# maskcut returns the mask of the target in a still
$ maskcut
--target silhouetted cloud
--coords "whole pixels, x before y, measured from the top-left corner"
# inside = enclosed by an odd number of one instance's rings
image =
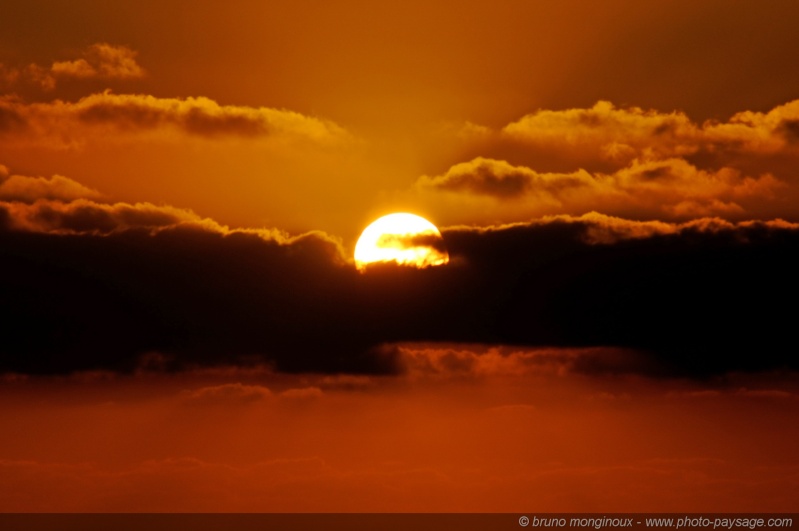
[[[733,223],[712,217],[678,224],[659,221],[640,222],[596,214],[548,217],[525,223],[485,227],[452,227],[441,231],[451,259],[450,265],[420,269],[383,264],[360,273],[337,240],[319,231],[293,237],[271,230],[234,230],[185,210],[148,204],[106,204],[88,199],[62,200],[0,201],[0,247],[4,272],[1,289],[4,300],[15,300],[14,311],[7,314],[0,372],[62,373],[78,370],[171,370],[207,366],[272,364],[278,371],[299,372],[383,374],[405,370],[397,344],[413,342],[470,343],[525,346],[609,347],[610,351],[557,362],[581,372],[628,372],[698,376],[725,372],[799,367],[792,351],[791,316],[776,308],[775,300],[799,296],[793,277],[797,266],[792,250],[799,242],[799,225],[780,220]],[[539,362],[540,356],[475,357],[456,354],[427,359],[434,366],[449,362],[450,368]],[[51,195],[51,185],[28,188]]]
[[[559,375],[570,373],[599,375],[640,374],[657,374],[660,368],[647,356],[635,351],[609,347],[577,348],[568,349],[551,347],[528,349],[498,345],[397,344],[392,347],[403,373],[413,378],[485,378],[498,376]]]

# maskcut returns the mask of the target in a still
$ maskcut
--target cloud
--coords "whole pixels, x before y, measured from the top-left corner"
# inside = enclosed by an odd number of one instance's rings
[[[767,112],[742,111],[736,114],[727,122],[707,122],[702,126],[709,142],[716,146],[731,146],[759,152],[775,152],[787,149],[795,150],[798,144],[797,131],[797,123],[799,123],[799,100],[795,100],[776,107]]]
[[[758,388],[752,389],[745,387],[736,388],[730,386],[720,389],[709,389],[669,392],[666,397],[681,399],[679,398],[686,398],[704,400],[715,400],[728,399],[729,396],[746,400],[765,401],[774,401],[778,402],[794,400],[799,400],[799,393],[793,390],[775,389],[770,388],[762,389]]]
[[[799,182],[794,171],[799,161],[799,100],[794,100],[765,111],[741,111],[724,120],[695,121],[680,111],[666,112],[636,107],[619,107],[602,100],[592,107],[557,110],[541,109],[499,128],[491,128],[468,123],[459,129],[439,131],[438,144],[451,146],[451,151],[439,156],[435,172],[418,178],[412,196],[452,224],[466,219],[489,223],[516,221],[548,214],[581,214],[595,209],[612,215],[643,219],[687,219],[714,215],[736,220],[795,216],[793,206],[799,198]]]
[[[320,398],[323,394],[323,392],[319,387],[311,386],[312,387],[294,388],[288,389],[281,392],[280,396],[285,398],[295,400],[307,400]]]
[[[366,390],[375,387],[377,383],[374,378],[363,375],[353,375],[342,374],[336,375],[323,376],[318,383],[321,387],[327,390],[343,390],[347,391]]]
[[[426,344],[400,344],[395,346],[398,363],[403,373],[413,378],[484,378],[500,376],[523,377],[530,375],[562,375],[567,373],[601,375],[638,374],[657,373],[658,367],[642,353],[616,348],[579,348],[575,349],[549,348],[526,349],[509,346],[501,346]]]
[[[30,194],[25,201],[0,201],[0,255],[5,271],[0,288],[6,300],[15,300],[15,311],[6,315],[7,335],[0,363],[0,372],[45,373],[103,370],[134,372],[141,368],[142,356],[157,357],[156,369],[171,371],[220,366],[270,366],[279,372],[394,374],[408,369],[399,343],[489,344],[517,346],[519,354],[547,346],[610,349],[574,359],[550,359],[547,363],[584,373],[632,372],[651,375],[700,377],[727,372],[795,368],[791,316],[775,307],[775,299],[799,297],[792,279],[797,266],[791,250],[799,241],[799,225],[781,220],[737,222],[706,218],[680,223],[630,220],[593,213],[579,217],[553,216],[527,222],[478,228],[459,226],[441,230],[451,260],[450,265],[420,269],[387,265],[360,274],[338,240],[318,231],[292,236],[274,230],[234,230],[185,210],[149,204],[105,203],[88,199],[62,200],[36,199]],[[486,355],[460,354],[456,351],[418,359],[420,364],[468,373],[542,364],[542,354]],[[36,189],[45,196],[51,190],[46,186]]]
[[[125,46],[117,46],[104,43],[97,43],[90,46],[84,53],[84,57],[75,60],[54,62],[50,69],[53,75],[60,76],[82,78],[106,78],[127,79],[144,77],[145,73],[141,66],[136,63],[137,52]]]
[[[636,107],[621,109],[606,101],[601,101],[588,109],[571,109],[560,111],[540,110],[507,125],[500,132],[505,137],[527,143],[558,147],[573,146],[594,151],[608,158],[624,157],[647,150],[654,155],[669,156],[691,153],[695,148],[695,142],[700,135],[699,129],[685,114],[676,112],[666,114],[651,110],[646,111]]]
[[[32,203],[39,199],[69,201],[84,198],[96,199],[100,197],[99,192],[64,176],[55,175],[50,178],[15,175],[9,176],[6,167],[0,167],[0,201],[17,201],[27,203]]]
[[[202,227],[220,232],[227,231],[224,227],[209,219],[200,217],[191,211],[168,206],[159,206],[149,203],[129,204],[125,203],[105,204],[85,199],[77,199],[67,202],[57,200],[39,199],[31,203],[11,202],[0,202],[0,210],[4,210],[10,217],[11,223],[10,228],[34,232],[85,234],[105,234],[137,228],[155,230],[168,227],[185,226]],[[81,191],[76,189],[70,190],[66,193]],[[29,195],[25,198],[30,200],[34,196]],[[0,194],[4,190],[0,186]],[[29,187],[28,192],[33,192]]]
[[[0,97],[0,134],[5,133],[14,133],[26,130],[27,124],[25,117],[14,107],[20,103],[17,99],[9,97]]]
[[[32,87],[40,90],[51,91],[55,89],[59,78],[118,80],[125,80],[141,78],[147,73],[136,61],[137,52],[129,47],[104,43],[95,43],[86,48],[77,59],[53,62],[49,67],[33,63],[23,66],[17,66],[0,64],[0,89],[8,90]]]
[[[227,137],[252,138],[292,138],[324,143],[345,141],[350,138],[347,132],[334,123],[290,111],[259,107],[221,105],[211,99],[203,97],[180,99],[131,94],[122,95],[106,92],[85,97],[76,102],[55,101],[43,103],[26,103],[11,97],[0,98],[0,135],[5,133],[9,142],[31,143],[65,147],[79,145],[90,138],[101,140],[106,137],[119,138],[131,135],[154,135],[165,140],[176,137],[221,138]]]
[[[504,161],[477,158],[469,162],[457,164],[451,167],[444,175],[432,177],[424,176],[419,179],[417,185],[439,190],[468,193],[483,195],[500,199],[507,198],[517,198],[529,192],[530,188],[543,186],[547,188],[548,183],[546,178],[527,168],[513,166]]]
[[[50,69],[35,64],[31,64],[24,67],[16,67],[0,63],[0,89],[8,90],[20,86],[32,86],[45,91],[49,91],[54,89],[56,85],[56,80]]]
[[[182,396],[187,402],[195,404],[214,405],[226,405],[240,403],[248,403],[260,401],[271,397],[272,393],[270,389],[266,387],[258,385],[247,385],[239,383],[230,383],[214,386],[204,387],[190,391],[183,391]]]
[[[526,144],[544,146],[556,149],[577,149],[590,152],[601,158],[627,161],[637,158],[668,158],[689,156],[701,151],[709,152],[731,150],[754,152],[765,154],[796,147],[795,125],[799,119],[799,100],[794,100],[764,113],[749,111],[737,113],[725,122],[710,120],[698,125],[682,112],[667,113],[635,107],[619,108],[606,101],[600,101],[591,108],[584,109],[576,108],[558,111],[552,110],[539,110],[505,126],[499,133],[501,137]]]
[[[499,214],[509,206],[528,216],[556,213],[578,214],[594,209],[610,213],[641,213],[645,215],[681,219],[719,215],[726,216],[744,215],[747,201],[772,199],[788,185],[768,173],[755,178],[742,175],[740,171],[726,167],[711,171],[702,170],[680,158],[642,161],[635,159],[629,165],[611,174],[593,173],[582,170],[569,173],[541,173],[524,166],[514,166],[505,161],[478,157],[471,161],[454,165],[440,176],[421,176],[414,187],[421,193],[447,193],[479,200],[463,204],[464,215],[468,217],[469,209],[490,210]]]

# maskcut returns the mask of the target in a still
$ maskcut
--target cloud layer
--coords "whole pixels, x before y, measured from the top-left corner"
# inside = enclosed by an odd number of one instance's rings
[[[550,217],[530,222],[481,228],[453,227],[442,230],[451,264],[422,270],[382,265],[360,274],[337,240],[319,232],[290,237],[277,231],[233,230],[184,210],[147,204],[109,204],[90,199],[30,199],[0,202],[4,299],[16,301],[14,312],[6,317],[9,335],[3,347],[1,371],[54,373],[100,369],[134,371],[150,353],[158,353],[161,369],[230,364],[272,364],[282,371],[393,373],[401,370],[396,342],[485,343],[528,346],[615,347],[640,352],[642,362],[625,369],[656,375],[709,375],[734,370],[794,368],[790,317],[774,306],[776,293],[789,300],[799,294],[791,278],[797,265],[790,250],[799,242],[799,226],[785,221],[731,223],[714,217],[681,223],[631,221],[598,214]],[[28,333],[32,323],[40,333]]]

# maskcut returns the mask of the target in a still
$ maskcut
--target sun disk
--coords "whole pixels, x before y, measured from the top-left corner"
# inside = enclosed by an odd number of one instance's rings
[[[394,213],[382,217],[370,224],[362,233],[356,245],[354,257],[358,268],[363,270],[370,264],[378,262],[394,262],[398,264],[414,266],[420,268],[445,264],[449,261],[448,254],[443,245],[444,241],[439,230],[429,221],[419,216],[408,213]]]

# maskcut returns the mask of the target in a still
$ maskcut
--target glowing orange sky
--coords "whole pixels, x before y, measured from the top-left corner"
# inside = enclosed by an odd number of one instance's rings
[[[741,180],[771,175],[786,183],[793,199],[794,147],[788,160],[740,142],[734,131],[712,141],[695,134],[657,139],[658,124],[675,112],[686,113],[681,120],[701,130],[707,118],[725,122],[742,111],[766,112],[796,99],[794,73],[780,57],[797,44],[792,22],[796,17],[793,4],[775,4],[766,9],[715,2],[640,3],[620,1],[589,7],[583,3],[473,2],[451,6],[414,2],[389,7],[360,2],[315,3],[301,6],[290,3],[241,2],[224,10],[180,2],[111,7],[95,1],[33,11],[21,4],[8,5],[1,24],[0,57],[4,89],[22,100],[7,101],[29,126],[26,135],[11,117],[4,123],[0,161],[14,173],[33,176],[65,175],[116,200],[164,202],[237,226],[275,226],[294,231],[322,229],[344,237],[348,245],[370,220],[391,210],[418,210],[440,223],[518,221],[542,214],[581,214],[593,209],[612,214],[658,217],[647,205],[622,204],[605,194],[598,204],[590,193],[575,203],[558,198],[553,201],[494,205],[482,198],[429,197],[414,184],[424,176],[434,177],[477,156],[504,161],[525,171],[571,173],[582,169],[610,177],[636,160],[651,159],[648,144],[666,141],[674,149],[656,152],[657,158],[687,159],[695,171],[739,170]],[[597,152],[570,143],[565,121],[530,122],[545,140],[499,133],[537,110],[591,109],[601,99],[621,107],[612,124],[591,117]],[[188,97],[210,98],[194,107],[223,116],[283,110],[299,114],[276,117],[285,124],[254,128],[241,121],[206,123],[205,129],[180,125],[176,104]],[[791,206],[772,201],[776,188],[764,187],[761,194],[727,209],[685,206],[682,216],[790,217]],[[153,95],[136,110],[120,110],[81,115],[81,108],[52,105],[56,97],[70,103],[108,88],[119,94]],[[651,130],[623,119],[629,105],[652,111]]]
[[[0,511],[734,511],[787,511],[797,507],[797,373],[792,316],[799,224],[799,135],[798,4],[675,1],[535,2],[525,0],[379,3],[353,0],[209,3],[151,0],[121,5],[93,0],[34,4],[10,0],[0,10],[0,295],[6,306],[0,366]],[[374,219],[394,211],[420,214],[440,228],[452,261],[423,271],[379,267],[360,275],[351,257],[358,235]]]

